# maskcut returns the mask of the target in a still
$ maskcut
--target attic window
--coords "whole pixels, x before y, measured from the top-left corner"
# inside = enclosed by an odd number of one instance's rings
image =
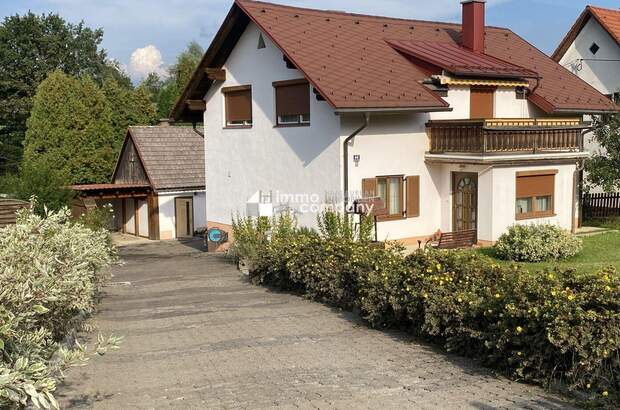
[[[592,54],[595,55],[599,51],[600,47],[594,42],[593,42],[589,49]]]
[[[524,87],[517,87],[516,90],[516,99],[520,100],[524,100],[527,99],[527,89]]]
[[[259,34],[257,49],[262,49],[266,48],[266,45],[263,37],[262,34]]]

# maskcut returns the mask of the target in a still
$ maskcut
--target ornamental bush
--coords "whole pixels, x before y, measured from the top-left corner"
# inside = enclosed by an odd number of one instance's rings
[[[308,297],[339,307],[358,311],[370,326],[378,328],[400,328],[440,344],[448,351],[479,359],[485,364],[505,372],[514,378],[546,385],[557,379],[571,388],[583,390],[611,405],[620,390],[620,274],[612,267],[587,274],[579,274],[573,270],[558,270],[533,273],[518,265],[500,266],[472,251],[419,251],[404,257],[403,248],[396,244],[374,246],[356,236],[333,234],[339,230],[329,229],[330,234],[292,228],[288,221],[284,230],[271,228],[272,238],[262,241],[260,261],[250,276],[254,282],[302,292]]]
[[[12,408],[32,404],[36,407],[54,408],[58,406],[54,398],[53,393],[64,369],[85,360],[85,347],[75,341],[71,344],[67,336],[76,332],[87,315],[93,311],[99,289],[107,277],[106,269],[115,259],[115,252],[106,230],[93,231],[79,223],[70,223],[70,211],[66,208],[57,212],[48,212],[43,218],[28,210],[20,211],[17,224],[0,229],[0,408]],[[102,354],[108,341],[100,337],[96,350]]]
[[[495,246],[495,251],[500,258],[507,260],[529,262],[540,262],[548,260],[554,260],[567,258],[578,254],[582,248],[582,240],[557,226],[548,224],[541,225],[534,224],[530,225],[514,225],[509,228],[507,232],[501,235]]]

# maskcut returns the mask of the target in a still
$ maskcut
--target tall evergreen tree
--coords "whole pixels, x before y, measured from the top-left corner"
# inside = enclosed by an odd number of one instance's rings
[[[81,23],[72,25],[56,14],[36,15],[30,12],[22,16],[18,15],[6,17],[0,25],[0,121],[4,128],[0,129],[0,174],[16,170],[21,159],[27,119],[32,107],[32,100],[39,84],[53,71],[57,69],[74,76],[90,75],[97,81],[101,81],[107,76],[116,76],[118,81],[123,81],[123,75],[116,65],[107,61],[105,51],[100,48],[103,33],[101,29],[92,30]]]
[[[41,83],[34,98],[31,115],[27,122],[27,131],[25,141],[24,163],[43,161],[53,165],[65,175],[67,175],[70,183],[108,182],[116,156],[116,143],[112,118],[113,114],[105,94],[91,78],[87,77],[76,79],[57,70]]]

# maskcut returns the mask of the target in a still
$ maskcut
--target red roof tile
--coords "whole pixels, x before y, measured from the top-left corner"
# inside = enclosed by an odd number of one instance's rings
[[[386,40],[389,45],[406,54],[424,61],[448,71],[453,74],[467,76],[501,77],[522,78],[534,78],[539,77],[537,73],[519,66],[515,65],[485,54],[476,53],[453,43],[421,41],[403,40]]]
[[[620,46],[620,10],[616,9],[609,9],[588,5],[578,18],[564,38],[558,46],[552,57],[555,61],[559,61],[569,48],[585,25],[591,17],[595,18],[599,23]]]
[[[240,36],[239,30],[251,20],[271,39],[335,109],[403,108],[440,109],[447,105],[444,101],[420,83],[428,77],[428,71],[389,45],[386,41],[441,43],[459,47],[461,26],[457,24],[410,20],[307,9],[247,0],[237,0],[196,72],[173,111],[174,118],[183,118],[187,99],[202,98],[211,84],[206,78],[204,68],[221,66],[232,48],[228,39]],[[485,27],[485,55],[534,72],[542,77],[542,81],[530,80],[530,89],[535,91],[531,101],[548,112],[562,112],[613,111],[617,107],[600,93],[508,29]]]

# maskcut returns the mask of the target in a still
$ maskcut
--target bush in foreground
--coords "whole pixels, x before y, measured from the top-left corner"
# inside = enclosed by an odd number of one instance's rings
[[[540,262],[551,260],[564,259],[578,254],[582,248],[582,240],[557,226],[548,224],[540,225],[533,224],[531,225],[514,225],[509,228],[507,232],[501,235],[495,246],[496,253],[501,258],[507,260],[527,262]]]
[[[341,307],[357,309],[373,328],[398,327],[440,343],[449,351],[481,359],[485,364],[502,370],[515,378],[545,384],[557,379],[574,389],[581,389],[601,398],[616,394],[620,389],[620,275],[612,268],[588,274],[576,274],[573,270],[532,273],[519,266],[502,267],[469,251],[419,251],[407,257],[403,256],[402,248],[395,244],[378,247],[351,237],[290,228],[290,221],[284,223],[288,227],[277,234],[280,221],[275,219],[266,230],[273,232],[271,241],[267,236],[255,243],[256,247],[251,253],[262,255],[256,262],[251,277],[253,281],[303,292],[309,297]]]
[[[38,407],[53,408],[57,406],[53,393],[64,369],[71,365],[78,364],[84,360],[85,348],[76,341],[72,346],[63,343],[68,335],[77,330],[87,315],[93,311],[98,292],[106,277],[106,269],[115,259],[115,253],[106,231],[95,231],[69,221],[70,212],[65,209],[41,217],[28,210],[21,210],[17,224],[0,229],[0,408],[19,407],[31,403]],[[98,349],[104,349],[107,342],[100,337]]]

